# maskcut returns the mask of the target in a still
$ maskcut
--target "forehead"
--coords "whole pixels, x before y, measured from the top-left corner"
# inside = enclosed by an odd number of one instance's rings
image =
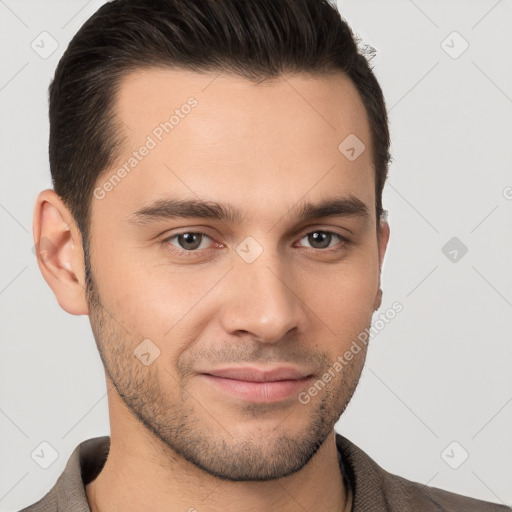
[[[236,135],[238,140],[256,130],[259,138],[281,144],[283,139],[274,140],[274,136],[285,130],[292,136],[301,134],[310,137],[312,145],[318,145],[324,139],[328,146],[350,133],[355,133],[362,139],[368,140],[369,130],[366,113],[359,94],[350,79],[341,73],[326,75],[311,75],[307,74],[285,75],[277,78],[256,83],[235,75],[200,73],[179,69],[150,69],[138,70],[129,74],[121,81],[116,100],[116,112],[132,135],[138,136],[150,133],[159,125],[169,121],[174,125],[172,136],[177,137],[186,130],[183,135],[199,135],[203,143],[220,143],[226,135]],[[186,116],[192,119],[175,130]],[[191,109],[186,106],[193,102],[198,104]]]
[[[374,204],[374,171],[372,162],[370,132],[366,113],[360,97],[351,81],[341,73],[324,76],[299,74],[282,76],[274,80],[255,83],[240,77],[225,74],[201,73],[178,69],[143,69],[131,73],[122,80],[116,96],[115,112],[124,141],[116,161],[98,181],[97,187],[102,187],[110,178],[120,174],[113,182],[99,208],[114,208],[118,211],[134,210],[147,202],[170,197],[183,196],[226,202],[250,210],[249,214],[282,214],[282,209],[290,208],[302,197],[309,195],[312,200],[322,198],[327,194],[356,196],[372,208]]]

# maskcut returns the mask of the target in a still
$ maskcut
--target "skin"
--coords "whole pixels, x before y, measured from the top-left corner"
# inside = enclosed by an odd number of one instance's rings
[[[90,236],[93,289],[85,293],[84,255],[79,231],[68,209],[52,189],[39,193],[34,213],[34,240],[53,244],[51,257],[39,258],[40,269],[62,308],[73,315],[88,315],[106,372],[112,445],[104,469],[85,489],[93,511],[185,510],[232,511],[350,510],[350,496],[343,484],[337,460],[334,426],[353,394],[366,358],[365,346],[307,406],[299,402],[296,394],[275,403],[253,403],[211,385],[201,373],[220,366],[290,364],[313,375],[299,391],[306,391],[370,324],[373,312],[380,306],[380,272],[389,236],[389,224],[375,217],[375,178],[372,162],[370,133],[365,109],[353,84],[343,75],[320,76],[294,75],[259,84],[229,75],[200,74],[183,70],[143,70],[126,75],[117,94],[116,110],[124,140],[116,162],[96,183],[100,187],[147,139],[154,129],[192,96],[199,102],[103,199],[93,199]],[[162,218],[141,224],[129,222],[134,212],[158,199],[171,198],[221,202],[239,209],[244,217],[236,222],[199,218]],[[357,198],[367,207],[368,215],[319,217],[299,223],[296,212],[303,203],[350,196]],[[367,147],[355,161],[349,161],[337,147],[350,134],[355,134]],[[245,261],[235,249],[250,235],[263,251],[252,263]],[[133,353],[145,338],[160,350],[159,356],[146,366]],[[175,234],[206,232],[198,248],[185,254],[184,239]],[[321,232],[328,249],[309,234]]]

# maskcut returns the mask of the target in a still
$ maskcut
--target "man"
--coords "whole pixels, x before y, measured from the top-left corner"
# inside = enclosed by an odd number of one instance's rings
[[[368,348],[363,336],[381,302],[380,273],[390,233],[381,202],[389,158],[389,134],[383,94],[364,56],[359,54],[350,29],[326,0],[118,0],[104,5],[79,31],[62,57],[50,89],[50,159],[54,188],[38,195],[34,215],[34,236],[39,249],[39,267],[62,308],[73,315],[88,314],[107,378],[111,436],[87,440],[76,448],[55,487],[28,511],[272,511],[496,511],[509,509],[414,483],[385,472],[371,458],[333,429],[357,386]]]

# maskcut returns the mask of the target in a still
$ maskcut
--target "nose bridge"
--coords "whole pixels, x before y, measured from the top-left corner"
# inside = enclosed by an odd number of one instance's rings
[[[246,261],[243,256],[235,259],[234,268],[230,275],[232,291],[227,302],[224,306],[222,318],[223,327],[227,332],[244,331],[249,332],[262,341],[277,342],[290,330],[296,328],[302,330],[304,312],[300,301],[293,291],[293,283],[288,282],[290,273],[283,262],[276,253],[266,249],[254,260],[250,262]]]

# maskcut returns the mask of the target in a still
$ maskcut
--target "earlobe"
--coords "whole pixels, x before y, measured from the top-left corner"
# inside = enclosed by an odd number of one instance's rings
[[[380,218],[379,233],[379,268],[381,271],[384,258],[389,240],[390,234],[390,228],[385,215]]]
[[[38,195],[35,206],[33,220],[33,233],[38,265],[44,278],[53,291],[60,306],[70,314],[79,315],[88,315],[88,309],[85,292],[85,272],[81,236],[80,232],[69,210],[52,188],[43,191]]]
[[[381,287],[380,289],[380,285],[376,295],[374,305],[374,311],[377,311],[380,307],[382,303],[382,297],[383,293]]]

